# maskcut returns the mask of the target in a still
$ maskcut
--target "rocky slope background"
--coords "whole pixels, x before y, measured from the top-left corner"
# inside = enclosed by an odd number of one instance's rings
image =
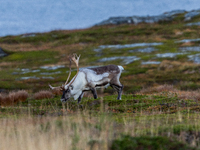
[[[177,15],[184,14],[184,21],[189,21],[193,18],[199,15],[200,13],[200,9],[198,10],[193,10],[188,12],[184,10],[176,10],[164,13],[160,15],[154,16],[141,16],[143,17],[138,16],[122,17],[112,17],[108,19],[97,24],[96,24],[97,26],[102,25],[106,25],[111,24],[115,25],[124,24],[134,24],[136,25],[140,23],[155,23],[167,21],[173,21],[176,17]],[[194,24],[187,24],[190,25],[196,25]]]
[[[176,11],[167,12],[158,16],[136,17],[138,16],[128,17],[113,17],[90,28],[78,30],[60,30],[44,33],[31,33],[14,36],[6,36],[0,38],[0,51],[1,55],[0,62],[1,73],[0,78],[0,88],[9,90],[18,89],[28,89],[31,91],[37,91],[41,89],[48,89],[47,83],[52,83],[55,85],[60,85],[64,82],[68,72],[68,65],[67,56],[72,53],[76,52],[81,54],[80,67],[86,67],[110,64],[119,64],[124,66],[125,70],[121,79],[125,86],[124,92],[133,93],[145,87],[154,86],[165,83],[176,85],[180,89],[198,89],[200,85],[199,79],[200,47],[199,29],[200,15],[200,10],[195,10],[187,12],[183,10],[174,10]]]

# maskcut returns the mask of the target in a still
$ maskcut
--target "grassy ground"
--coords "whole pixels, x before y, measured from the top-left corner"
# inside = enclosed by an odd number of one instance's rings
[[[96,100],[92,98],[84,98],[79,106],[75,101],[70,101],[64,105],[59,101],[59,97],[38,100],[30,99],[12,106],[1,107],[0,120],[1,126],[0,137],[2,140],[1,149],[58,149],[116,149],[199,149],[199,139],[200,127],[199,122],[200,114],[199,116],[200,107],[198,103],[195,99],[181,99],[177,93],[170,91],[156,92],[153,94],[147,94],[123,95],[123,100],[116,100],[116,95],[102,97]],[[10,145],[10,140],[13,143]]]
[[[79,30],[67,31],[54,31],[46,33],[38,33],[14,36],[0,37],[0,47],[10,55],[0,59],[0,88],[5,93],[21,90],[26,90],[29,95],[27,99],[8,106],[1,103],[0,110],[0,122],[1,126],[0,133],[0,149],[94,149],[164,149],[200,149],[200,128],[199,117],[200,107],[199,103],[200,97],[199,91],[200,83],[200,79],[199,75],[200,65],[193,62],[188,56],[198,54],[198,51],[190,51],[182,52],[181,48],[191,46],[199,46],[200,41],[180,42],[176,42],[185,39],[198,39],[200,34],[199,26],[186,26],[187,23],[200,21],[200,15],[189,22],[184,22],[183,15],[179,15],[173,22],[163,22],[155,24],[149,24],[110,26],[102,26]],[[48,82],[57,87],[65,82],[68,72],[68,55],[73,53],[81,54],[80,65],[81,67],[111,64],[122,65],[125,69],[120,79],[124,86],[122,101],[116,100],[115,92],[110,88],[104,91],[98,91],[99,97],[96,101],[90,95],[86,95],[79,106],[76,101],[70,101],[66,104],[62,104],[58,95],[38,99],[33,95],[42,90],[48,90]],[[118,49],[108,48],[103,49],[101,45],[118,45],[133,44],[136,43],[162,43],[155,46],[122,47]],[[101,58],[118,57],[122,57],[135,56],[140,59],[127,64],[123,59],[118,59],[111,61],[101,62]],[[158,54],[165,54],[167,53],[174,54],[183,53],[174,57],[158,57]],[[141,52],[140,49],[149,48],[154,48],[154,51],[148,52]],[[160,62],[157,64],[141,64],[148,61],[153,62]],[[75,66],[73,66],[72,78],[76,72]]]

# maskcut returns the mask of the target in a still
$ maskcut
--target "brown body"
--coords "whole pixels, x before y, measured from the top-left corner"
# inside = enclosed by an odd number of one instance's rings
[[[108,66],[104,66],[92,68],[87,68],[95,72],[97,76],[98,75],[102,75],[106,73],[110,74],[109,75],[108,78],[101,79],[103,80],[98,82],[101,82],[101,84],[97,85],[94,86],[103,86],[109,83],[110,82],[119,86],[121,86],[121,83],[119,82],[119,78],[121,74],[121,72],[120,68],[116,65],[106,65]],[[101,81],[105,81],[105,83],[103,82]]]

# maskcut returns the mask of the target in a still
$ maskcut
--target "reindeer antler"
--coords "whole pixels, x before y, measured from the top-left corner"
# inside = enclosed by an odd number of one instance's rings
[[[77,68],[78,69],[79,69],[78,66],[80,55],[78,57],[77,54],[74,53],[74,54],[68,57],[70,62],[69,68],[70,68],[69,76],[68,77],[65,83],[65,86],[68,82],[69,78],[71,74],[71,61],[72,61],[76,64]]]
[[[79,59],[81,55],[77,56],[78,55],[74,53],[72,57],[70,58],[73,60],[77,67],[78,67],[79,61]]]
[[[71,60],[75,63],[77,68],[77,72],[75,76],[71,82],[70,82],[69,86],[73,83],[77,76],[79,71],[79,59],[81,55],[77,56],[78,55],[74,53],[72,57],[71,55]]]
[[[67,84],[71,74],[71,60],[70,56],[68,57],[70,62],[69,67],[70,69],[68,77],[64,85],[66,85]]]
[[[71,64],[72,60],[76,65],[77,69],[77,72],[73,80],[74,81],[71,81],[69,85],[71,85],[73,83],[77,76],[79,71],[79,59],[81,55],[77,56],[78,55],[74,53],[73,55],[68,56],[68,58],[70,62],[69,67],[70,69],[68,77],[64,85],[57,87],[52,87],[49,83],[49,87],[53,90],[54,89],[58,89],[62,90],[66,88],[64,88],[65,86],[65,84],[66,86],[71,75]]]

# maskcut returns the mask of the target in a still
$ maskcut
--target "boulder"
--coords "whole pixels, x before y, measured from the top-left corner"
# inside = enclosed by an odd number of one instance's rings
[[[0,57],[3,57],[8,55],[8,54],[4,52],[2,48],[0,46]]]
[[[186,11],[184,10],[174,10],[172,11],[163,13],[166,15],[170,16],[174,16],[180,14],[186,13]]]

